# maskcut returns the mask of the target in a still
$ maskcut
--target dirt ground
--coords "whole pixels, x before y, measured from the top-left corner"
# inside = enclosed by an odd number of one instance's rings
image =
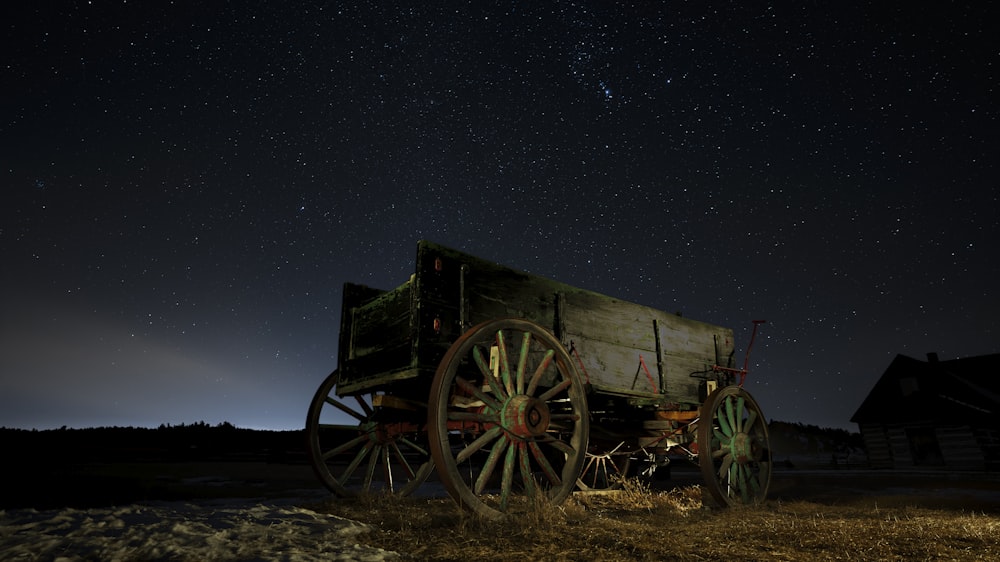
[[[842,471],[793,471],[777,472],[773,478],[768,499],[786,501],[807,501],[820,504],[837,505],[864,499],[902,502],[911,505],[933,509],[960,509],[1000,513],[1000,473],[969,472],[951,473],[936,471],[896,471],[848,470]]]
[[[898,503],[934,509],[962,509],[1000,513],[1000,473],[927,471],[914,470],[904,471],[856,469],[844,470],[806,470],[784,469],[773,472],[768,497],[768,501],[785,502],[803,501],[826,505],[843,505],[881,498],[887,503]],[[701,484],[701,475],[697,469],[674,470],[669,481],[654,483],[653,489],[665,489]]]
[[[715,509],[704,506],[700,472],[694,467],[673,469],[670,480],[627,481],[621,490],[608,494],[576,493],[560,506],[522,504],[517,513],[498,522],[470,516],[457,508],[434,477],[407,499],[377,495],[348,499],[335,498],[319,485],[308,464],[227,461],[221,462],[123,462],[33,466],[7,464],[0,495],[0,550],[16,549],[25,559],[54,559],[65,553],[95,553],[94,558],[194,560],[258,560],[325,559],[332,549],[353,559],[452,560],[509,561],[531,559],[562,560],[601,559],[609,562],[647,560],[777,560],[801,562],[836,560],[997,560],[1000,552],[1000,473],[893,472],[864,470],[782,470],[774,473],[768,501],[756,506]],[[341,537],[343,526],[357,532]]]
[[[259,462],[201,462],[174,463],[126,462],[33,467],[22,465],[9,465],[0,497],[0,509],[25,508],[97,507],[154,500],[188,500],[230,498],[287,498],[326,499],[331,497],[315,477],[309,465]],[[1000,473],[925,471],[882,471],[853,469],[849,470],[776,470],[772,478],[769,500],[782,502],[805,501],[828,505],[839,505],[882,497],[885,502],[904,502],[919,507],[1000,512]],[[651,489],[663,490],[700,484],[702,475],[694,466],[673,469],[670,479],[651,482]],[[446,495],[433,475],[418,491],[417,495],[431,497]]]

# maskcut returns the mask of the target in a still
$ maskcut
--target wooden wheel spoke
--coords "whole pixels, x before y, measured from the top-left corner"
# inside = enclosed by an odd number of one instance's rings
[[[719,466],[719,478],[726,478],[727,474],[732,479],[732,474],[730,471],[733,467],[733,456],[727,454],[722,456],[722,465]]]
[[[718,472],[718,478],[726,478],[726,475],[730,473],[730,470],[734,464],[733,459],[731,455],[724,455],[723,460]]]
[[[472,352],[476,363],[481,373],[491,390],[501,401],[505,401],[509,396],[500,382],[496,377],[489,365],[489,363],[483,356],[481,348],[477,346],[473,348]],[[461,377],[456,377],[456,380]]]
[[[567,414],[551,414],[550,416],[549,431],[566,432],[571,431],[573,426],[579,421],[580,417],[579,415],[566,413]]]
[[[549,461],[546,457],[536,441],[533,440],[528,442],[528,447],[530,450],[532,455],[548,479],[550,483],[557,486],[561,483],[561,479],[554,469]]]
[[[555,354],[555,350],[549,348],[539,364],[536,368],[529,382],[527,389],[525,390],[525,394],[529,395],[534,395],[540,382],[542,377],[553,361]]]
[[[743,396],[738,396],[737,401],[735,416],[735,424],[737,433],[745,431],[743,413],[744,415],[744,406],[745,402]]]
[[[603,455],[600,456],[602,456],[609,459],[610,460],[615,453],[624,446],[625,446],[625,441],[622,441],[617,445],[610,451]]]
[[[600,477],[603,475],[607,478],[607,468],[602,457],[598,461],[594,471],[593,472],[593,478],[589,485],[593,488],[596,488]],[[589,467],[585,471],[584,469],[583,474],[588,474]]]
[[[713,435],[719,442],[721,446],[729,446],[731,442],[731,437],[724,434],[717,430],[713,429]]]
[[[386,489],[393,493],[394,490],[394,480],[391,468],[392,465],[390,459],[392,455],[389,446],[382,446],[381,459],[383,470],[384,481],[386,485]],[[410,468],[407,465],[406,468]]]
[[[502,475],[500,499],[500,505],[501,511],[506,511],[508,507],[513,485],[513,473],[515,468],[516,460],[517,447],[511,445],[507,449],[503,467]]]
[[[365,399],[360,395],[355,395],[354,397],[356,401],[361,407],[367,417],[370,418],[373,414],[373,409]]]
[[[459,421],[485,423],[499,423],[499,414],[495,412],[475,412],[453,411],[448,411],[448,421]]]
[[[370,440],[366,434],[363,434],[341,445],[323,453],[321,458],[325,461],[332,457],[352,449],[360,444]]]
[[[591,488],[596,488],[600,477],[602,472],[606,472],[606,469],[603,465],[603,463],[598,463],[598,465],[593,472],[593,476],[589,484]],[[582,474],[590,474],[586,469]]]
[[[532,495],[536,492],[535,480],[531,468],[529,454],[524,442],[517,443],[518,453],[518,458],[520,462],[520,471],[522,479],[522,484],[526,495]]]
[[[341,476],[338,480],[345,483],[353,474],[357,468],[370,453],[371,451],[372,444],[368,443],[363,446],[354,457],[351,462],[345,469]]]
[[[499,460],[509,445],[509,440],[504,435],[492,448],[476,481],[474,489],[476,494],[482,494],[488,481],[491,479]]]
[[[460,464],[469,458],[473,454],[477,452],[490,442],[496,439],[503,433],[502,427],[496,426],[486,432],[463,449],[455,458],[456,462]]]
[[[375,445],[373,450],[369,456],[368,463],[364,476],[363,485],[365,489],[369,489],[371,485],[378,462],[381,458],[381,453],[384,448],[380,445]]]
[[[407,478],[413,478],[415,474],[410,464],[405,457],[396,442],[391,442],[387,448],[391,449],[392,455],[400,466],[401,466]],[[387,463],[387,473],[388,471],[388,461]],[[389,476],[391,479],[391,474]]]
[[[416,443],[405,437],[398,437],[398,443],[403,445],[423,456],[429,455],[428,451]]]
[[[499,374],[503,387],[506,392],[506,396],[513,395],[513,382],[511,376],[508,350],[507,348],[506,339],[502,330],[498,330],[496,334],[496,344],[498,347]]]
[[[518,394],[523,394],[525,389],[525,379],[527,362],[530,350],[531,336],[531,332],[525,331],[522,336],[520,354],[515,377],[515,392]]]
[[[488,362],[483,355],[481,348],[477,346],[472,349],[472,353],[473,359],[479,370],[481,375],[483,375],[485,380],[490,380],[492,377],[492,371]]]
[[[571,386],[573,381],[570,379],[566,379],[559,384],[551,388],[547,391],[538,397],[538,399],[546,402],[550,400],[555,396],[566,390]]]
[[[492,409],[498,411],[502,409],[502,403],[498,401],[493,397],[486,394],[476,385],[469,382],[462,377],[456,376],[455,379],[456,384],[464,391],[472,395]]]
[[[739,465],[738,470],[739,486],[741,498],[744,503],[750,503],[750,484],[751,476],[748,467],[745,465]]]
[[[368,416],[358,412],[333,397],[328,396],[325,400],[327,404],[331,405],[361,422],[367,421]]]
[[[736,418],[733,407],[733,401],[731,396],[724,401],[725,409],[725,414],[728,425],[730,431],[729,435],[735,435],[736,431]]]
[[[717,417],[720,429],[723,434],[727,436],[735,435],[731,427],[728,423],[724,409],[720,408],[717,413]]]
[[[537,438],[537,442],[551,446],[554,448],[567,455],[572,455],[576,453],[576,450],[569,444],[565,442],[548,435]]]

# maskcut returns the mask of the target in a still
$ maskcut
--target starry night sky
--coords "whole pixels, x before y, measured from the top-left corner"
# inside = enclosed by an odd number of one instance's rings
[[[313,391],[336,366],[341,290],[345,280],[391,289],[412,274],[417,240],[428,239],[510,266],[617,297],[736,329],[740,362],[754,319],[767,319],[755,343],[747,387],[770,419],[851,428],[849,418],[896,354],[950,358],[1000,352],[998,152],[999,21],[989,3],[835,2],[365,2],[361,3],[95,2],[4,3],[0,131],[0,300],[0,426],[38,428],[229,421],[244,428],[301,429]]]

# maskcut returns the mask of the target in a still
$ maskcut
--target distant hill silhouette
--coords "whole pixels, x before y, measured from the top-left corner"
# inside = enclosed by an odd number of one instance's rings
[[[238,428],[227,422],[213,426],[201,421],[193,424],[162,425],[158,428],[106,427],[80,429],[32,430],[0,428],[0,438],[6,450],[17,458],[43,462],[47,459],[63,463],[76,462],[156,461],[263,460],[273,462],[305,462],[304,430],[288,431],[255,430]]]
[[[214,426],[201,422],[190,424],[162,425],[158,428],[106,427],[81,429],[31,430],[0,428],[0,437],[6,449],[21,459],[31,459],[43,462],[47,459],[59,462],[97,462],[154,461],[174,462],[195,461],[261,461],[291,463],[306,463],[304,430],[282,431],[243,429],[226,422]],[[837,464],[857,465],[866,461],[863,442],[859,433],[789,422],[770,421],[769,432],[775,462],[790,466],[826,466]]]
[[[0,480],[0,509],[31,507],[39,509],[78,506],[113,505],[150,500],[177,500],[198,497],[223,497],[227,494],[262,495],[272,488],[281,495],[287,488],[306,489],[321,487],[308,465],[304,430],[282,431],[242,429],[226,423],[213,426],[199,421],[193,424],[163,425],[158,428],[104,427],[81,429],[28,430],[0,428],[0,441],[4,448],[3,476]],[[797,469],[864,468],[867,463],[859,433],[773,420],[768,426],[776,468]],[[348,440],[357,435],[347,429],[343,439]],[[204,476],[212,479],[210,484],[198,484]],[[190,470],[206,472],[190,474]]]

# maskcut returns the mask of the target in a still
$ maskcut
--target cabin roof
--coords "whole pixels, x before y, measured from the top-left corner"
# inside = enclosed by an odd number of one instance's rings
[[[895,357],[850,420],[854,423],[934,423],[987,426],[999,426],[1000,418],[1000,354],[994,354],[948,360],[937,360],[936,354],[929,354],[928,360],[924,361],[901,355]]]

